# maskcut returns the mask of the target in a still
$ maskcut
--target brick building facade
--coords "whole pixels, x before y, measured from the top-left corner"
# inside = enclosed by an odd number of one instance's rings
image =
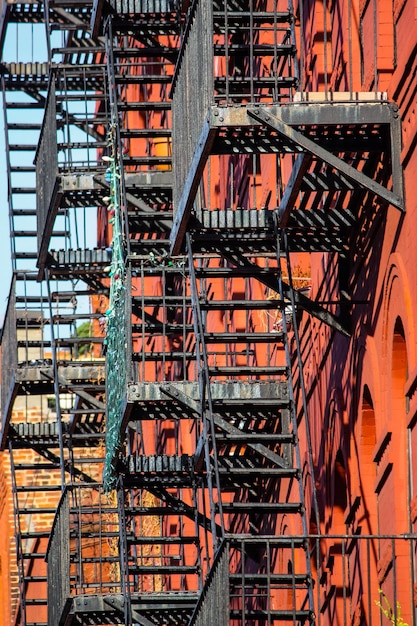
[[[311,1],[287,3],[270,0],[92,2],[25,5],[3,2],[0,35],[4,51],[13,26],[32,22],[36,38],[47,23],[47,57],[24,64],[2,63],[15,276],[3,331],[0,521],[3,527],[17,527],[0,539],[2,623],[19,626],[87,623],[241,625],[416,623],[415,525],[416,521],[416,261],[414,249],[416,151],[417,7],[415,0]],[[18,240],[29,227],[16,225],[20,217],[35,219],[33,257]],[[89,250],[86,210],[97,216],[97,246]],[[38,128],[12,114],[25,108],[40,109]],[[32,148],[12,136],[15,130],[39,132]],[[15,160],[21,152],[35,158],[36,179],[27,184],[33,168]],[[23,193],[31,199],[27,206],[17,205]]]

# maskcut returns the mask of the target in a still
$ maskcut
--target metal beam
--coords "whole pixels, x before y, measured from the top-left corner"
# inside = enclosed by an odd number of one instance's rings
[[[113,595],[104,595],[103,598],[104,603],[117,610],[124,616],[125,610],[126,601],[125,597],[119,594]],[[135,624],[139,624],[141,626],[155,626],[154,623],[149,620],[143,615],[139,612],[132,608],[130,608],[131,614],[130,616]]]
[[[359,186],[371,192],[384,201],[402,211],[404,210],[404,205],[403,198],[401,198],[361,172],[357,170],[316,143],[306,137],[301,133],[282,121],[279,117],[273,115],[269,109],[262,107],[258,107],[255,109],[248,109],[248,115],[255,120],[264,124],[303,149],[310,154],[321,160],[340,172]]]
[[[73,393],[94,407],[101,410],[105,413],[106,405],[102,402],[87,392],[82,390],[77,387],[71,390],[71,383],[62,376],[58,376],[58,382],[61,387],[66,388],[69,392]],[[48,377],[53,378],[52,373],[49,377],[45,371],[45,376]],[[86,412],[88,412],[88,408],[86,408]]]
[[[301,185],[303,178],[309,167],[312,160],[312,158],[310,154],[303,153],[297,157],[279,207],[278,206],[279,224],[281,228],[285,227],[288,221],[291,211],[295,204]]]
[[[244,443],[248,447],[254,450],[267,459],[282,468],[287,469],[290,467],[288,462],[282,457],[271,450],[265,445],[258,443],[251,443],[250,439],[252,434],[248,431],[247,438]],[[227,433],[234,435],[238,434],[240,435],[245,433],[229,423],[217,414],[214,414],[214,424]]]
[[[282,281],[284,296],[289,297],[292,291],[295,304],[335,330],[339,332],[344,336],[349,337],[350,333],[347,330],[339,321],[337,317],[309,298],[297,290],[291,290],[291,287]],[[253,268],[253,276],[272,290],[279,293],[278,282],[276,277],[272,278],[258,274],[259,266],[252,262],[242,255],[238,253],[234,253],[222,250],[221,254],[229,261],[240,268]]]
[[[156,486],[149,485],[146,489],[167,504],[176,509],[176,515],[183,515],[196,522],[204,529],[211,529],[211,521],[205,515],[172,494],[165,488],[161,486]],[[220,526],[216,524],[216,528],[219,536],[221,536],[222,530]]]
[[[200,409],[200,402],[188,396],[179,389],[173,385],[163,383],[160,387],[161,392],[174,400],[178,401],[186,407],[191,409],[194,413],[199,413]]]
[[[170,238],[171,242],[171,254],[176,256],[180,252],[192,207],[201,179],[205,165],[209,155],[212,144],[218,129],[211,127],[209,115],[205,122],[194,153],[178,206],[174,208],[174,220]]]

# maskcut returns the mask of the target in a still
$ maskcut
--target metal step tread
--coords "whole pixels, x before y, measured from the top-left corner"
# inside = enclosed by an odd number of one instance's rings
[[[224,366],[209,366],[209,375],[214,376],[233,375],[237,376],[242,375],[251,375],[249,374],[258,375],[262,374],[269,375],[286,375],[289,369],[285,366],[268,366],[264,365],[258,366],[252,365]]]
[[[248,443],[260,443],[264,442],[279,443],[285,443],[294,444],[294,435],[290,434],[259,433],[251,431],[252,432],[226,433],[216,434],[215,439],[217,443],[231,443],[235,442]]]
[[[127,535],[127,543],[130,545],[163,545],[186,545],[199,544],[199,538],[192,536],[131,536]]]
[[[180,565],[154,565],[134,566],[130,565],[128,568],[129,573],[135,575],[153,575],[151,574],[159,575],[157,574],[166,575],[177,575],[194,574],[198,572],[199,568],[198,566]],[[154,557],[158,559],[158,556]]]
[[[132,129],[120,129],[120,136],[123,138],[167,138],[171,137],[172,133],[172,129],[160,128],[136,128]]]
[[[248,502],[250,501],[243,502],[239,501],[231,502],[224,501],[226,502],[222,502],[222,507],[225,512],[250,512],[263,511],[266,513],[280,513],[295,514],[304,512],[302,503],[297,502],[293,503],[279,502],[267,502],[263,501],[257,502]]]
[[[237,310],[241,309],[245,310],[264,309],[278,309],[284,307],[279,300],[249,300],[251,299],[243,300],[212,300],[200,299],[200,308],[203,310]]]
[[[224,466],[219,468],[219,473],[222,484],[224,487],[231,486],[229,487],[237,486],[241,480],[247,480],[251,477],[259,478],[260,474],[264,478],[297,478],[299,474],[298,470],[294,468],[268,467],[262,467],[261,472],[259,467],[247,467],[243,468],[238,466],[230,467]]]
[[[207,343],[240,343],[238,342],[247,343],[252,343],[257,342],[261,343],[274,341],[275,342],[283,342],[285,338],[284,332],[254,332],[248,331],[246,332],[230,332],[208,333],[204,333],[204,338]]]
[[[151,455],[147,456],[141,455],[131,455],[127,457],[127,465],[130,472],[140,473],[141,472],[166,473],[189,473],[194,471],[193,457],[184,454],[180,456],[174,455]]]
[[[158,352],[145,350],[140,352],[132,352],[132,362],[140,362],[144,359],[149,362],[162,361],[170,362],[174,361],[178,361],[187,360],[187,362],[196,359],[196,355],[195,352],[181,352],[165,351]]]
[[[229,579],[232,584],[235,583],[237,587],[243,587],[247,584],[266,585],[288,585],[294,589],[299,586],[310,585],[311,579],[308,574],[289,574],[261,573],[229,573]]]
[[[243,613],[246,620],[262,620],[254,623],[271,623],[270,619],[274,619],[281,621],[287,620],[294,624],[302,624],[309,620],[313,621],[313,612],[307,609],[271,609],[267,611],[266,610],[246,609],[245,607]],[[242,616],[242,610],[236,609],[230,610],[230,618],[233,619],[241,620]]]
[[[128,84],[137,85],[143,85],[154,84],[169,85],[172,80],[172,76],[168,75],[158,74],[154,75],[148,74],[117,74],[115,77],[116,84],[123,85],[130,85]]]
[[[148,101],[144,101],[134,102],[119,102],[118,107],[119,111],[145,111],[162,110],[166,111],[171,110],[171,102],[161,101]]]

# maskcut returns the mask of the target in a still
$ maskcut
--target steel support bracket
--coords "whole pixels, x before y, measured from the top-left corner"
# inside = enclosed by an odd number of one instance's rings
[[[404,200],[398,196],[347,163],[307,137],[284,122],[276,115],[272,114],[270,110],[263,107],[257,107],[255,108],[248,108],[248,115],[256,121],[264,124],[278,133],[306,152],[326,163],[338,171],[360,187],[369,191],[374,194],[382,200],[402,211],[404,210]]]
[[[338,171],[360,187],[372,193],[378,197],[383,201],[402,211],[404,210],[404,203],[403,198],[390,191],[360,171],[351,166],[344,161],[287,124],[265,107],[257,107],[255,108],[248,108],[248,115],[253,119],[264,124],[275,131],[306,152],[329,165]]]
[[[183,241],[191,211],[201,178],[206,163],[215,137],[217,133],[217,129],[212,127],[210,123],[210,115],[208,115],[198,141],[197,147],[194,153],[181,197],[178,206],[174,208],[174,220],[170,238],[171,240],[171,254],[176,255],[180,253]]]
[[[349,337],[350,333],[341,323],[337,317],[299,291],[292,289],[295,304],[335,330],[339,332],[344,336]],[[272,278],[255,273],[260,268],[241,254],[222,251],[222,255],[229,261],[237,267],[252,268],[254,271],[253,276],[272,290],[279,293],[278,283],[276,277]],[[290,297],[291,287],[282,281],[282,286],[285,297]]]

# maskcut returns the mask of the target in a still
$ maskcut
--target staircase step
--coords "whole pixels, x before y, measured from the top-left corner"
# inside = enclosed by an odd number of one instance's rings
[[[274,56],[274,57],[287,56],[291,55],[294,51],[294,46],[291,44],[279,44],[276,46],[265,44],[231,44],[229,43],[227,47],[227,54],[232,57],[235,55],[250,55],[254,57],[259,56],[265,57]],[[213,46],[214,54],[216,56],[220,56],[224,57],[226,52],[224,45],[218,44]],[[233,80],[232,76],[229,80]]]
[[[127,167],[148,165],[149,166],[171,166],[172,162],[172,157],[168,156],[143,156],[132,156],[123,158],[123,164]]]
[[[124,61],[128,58],[135,58],[160,57],[167,58],[172,57],[174,60],[178,53],[178,49],[166,46],[161,45],[159,46],[149,46],[138,48],[124,48],[121,50],[114,50],[113,54],[115,58],[120,58],[124,60]]]
[[[132,84],[138,84],[142,85],[153,84],[170,84],[172,81],[172,76],[168,75],[158,74],[154,75],[146,74],[119,74],[115,77],[116,79],[116,83],[121,85]]]
[[[152,455],[148,456],[138,455],[132,455],[127,458],[127,464],[130,472],[138,473],[142,472],[163,473],[186,473],[188,474],[194,471],[193,457],[186,455],[177,456],[159,455]]]
[[[266,514],[301,514],[303,506],[301,503],[272,502],[243,502],[237,501],[235,502],[222,502],[222,508],[224,512],[231,513],[237,513],[241,514],[263,512]]]
[[[175,515],[177,516],[182,514],[181,503],[179,503],[180,510],[170,506],[158,506],[150,507],[140,506],[130,507],[126,507],[125,511],[127,515],[134,517],[147,516],[168,516]]]
[[[37,148],[37,146],[36,145],[26,144],[10,144],[9,146],[9,150],[12,151],[36,152]]]
[[[190,333],[194,331],[194,326],[189,324],[184,325],[180,324],[157,323],[145,321],[143,324],[132,324],[132,333],[152,333],[152,335],[157,335],[161,334],[166,335],[176,335],[184,333]]]
[[[27,583],[43,583],[47,582],[47,576],[25,576],[23,580]]]
[[[19,508],[19,515],[22,516],[31,515],[29,516],[36,515],[54,515],[56,512],[56,507],[54,508],[32,508],[27,507],[23,508]]]
[[[289,609],[265,610],[260,610],[248,609],[232,609],[230,612],[230,620],[240,620],[240,624],[244,614],[245,623],[249,623],[249,620],[253,620],[253,623],[258,624],[275,624],[275,623],[287,621],[292,624],[303,624],[309,621],[312,622],[314,618],[313,613],[308,610],[295,609],[293,610]]]
[[[45,492],[61,492],[61,485],[28,485],[26,486],[20,486],[16,487],[16,493],[27,493],[36,492],[40,493]]]
[[[10,166],[10,172],[13,173],[35,173],[36,171],[36,166],[30,165],[18,165],[14,166]],[[35,189],[34,192],[36,191]]]
[[[42,126],[41,124],[38,124],[30,122],[21,122],[17,123],[7,123],[7,130],[40,130]]]
[[[36,217],[37,215],[36,209],[27,208],[23,208],[19,209],[14,208],[11,214],[15,217]]]
[[[24,532],[20,535],[23,540],[40,539],[48,539],[50,535],[50,531],[46,530],[42,531],[38,531]]]
[[[14,469],[17,471],[28,471],[35,470],[39,471],[43,470],[47,470],[48,472],[56,470],[56,471],[60,470],[59,461],[55,464],[51,462],[47,463],[37,463],[19,463],[14,465]]]
[[[171,110],[171,102],[157,101],[142,101],[138,102],[119,102],[118,107],[119,111],[150,111],[159,110],[166,111]]]
[[[243,572],[245,573],[233,573],[229,574],[229,581],[236,587],[240,587],[248,585],[256,585],[257,589],[271,585],[272,586],[289,587],[293,589],[297,587],[309,585],[311,578],[306,574],[295,574],[253,573]]]
[[[248,468],[230,467],[232,468],[224,467],[220,467],[218,471],[223,484],[227,484],[229,480],[233,482],[232,486],[238,484],[242,480],[246,481],[252,477],[259,477],[260,473],[259,467]],[[296,478],[298,475],[298,470],[294,468],[268,467],[262,467],[262,478]]]
[[[243,310],[266,309],[275,309],[283,308],[279,300],[249,300],[251,299],[243,300],[210,300],[200,299],[200,308],[203,310]]]
[[[195,574],[200,570],[197,566],[173,565],[148,565],[146,566],[129,566],[128,568],[129,574],[134,575],[180,575]],[[158,556],[155,556],[155,560],[159,558]]]
[[[46,553],[36,552],[31,552],[27,553],[25,552],[21,555],[24,560],[29,560],[29,561],[34,559],[39,560],[43,560],[43,562],[46,558]]]
[[[172,133],[171,129],[159,128],[144,128],[138,129],[121,129],[120,134],[121,138],[158,138],[167,138],[171,137]]]
[[[243,365],[241,366],[219,366],[213,367],[209,366],[209,376],[242,376],[244,375],[251,376],[263,375],[268,376],[282,376],[287,375],[287,366],[257,366]]]
[[[197,358],[195,352],[175,352],[169,351],[163,352],[147,351],[146,349],[142,352],[132,352],[132,362],[141,362],[145,358],[149,362],[160,362],[164,361],[169,362],[186,360],[188,362]]]
[[[283,12],[275,11],[277,12],[259,11],[248,12],[243,9],[239,12],[227,9],[227,18],[229,26],[232,27],[234,23],[242,25],[242,21],[246,25],[250,21],[257,22],[273,24],[278,23],[289,24],[292,18],[290,12]],[[213,17],[214,25],[218,27],[218,28],[223,27],[226,17],[225,11],[213,10]]]
[[[25,600],[25,605],[28,606],[47,606],[47,599],[39,598],[28,598],[26,595]]]
[[[190,545],[199,543],[198,537],[184,536],[170,536],[166,537],[162,536],[140,536],[130,537],[128,534],[127,541],[129,545]]]
[[[161,306],[165,304],[169,306],[181,307],[185,304],[191,307],[191,297],[179,294],[177,295],[154,295],[132,296],[132,303],[135,305],[142,305],[148,307],[157,306]]]
[[[29,259],[36,260],[38,255],[37,252],[17,252],[17,251],[12,255],[14,259],[20,260]]]
[[[215,439],[217,443],[260,443],[264,442],[281,443],[285,443],[294,444],[294,436],[290,434],[259,433],[253,432],[242,432],[234,434],[232,433],[216,434]]]
[[[204,336],[205,342],[209,344],[214,343],[259,343],[282,342],[284,341],[284,334],[281,332],[273,332],[265,333],[253,332],[247,331],[249,332],[221,333],[223,332],[215,333],[205,333]]]

